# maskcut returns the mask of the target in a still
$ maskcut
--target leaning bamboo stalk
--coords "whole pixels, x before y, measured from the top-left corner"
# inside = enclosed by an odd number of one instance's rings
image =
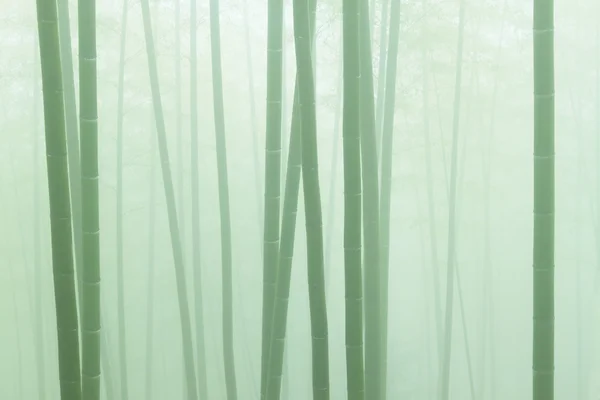
[[[171,173],[167,143],[166,130],[158,78],[158,72],[151,21],[149,0],[142,0],[141,5],[151,91],[152,95],[154,114],[156,122],[156,129],[163,182],[165,194],[171,242],[174,260],[174,270],[177,290],[182,339],[187,396],[188,400],[198,400],[192,340],[189,304],[187,295],[183,251],[180,236],[176,207],[173,180]]]

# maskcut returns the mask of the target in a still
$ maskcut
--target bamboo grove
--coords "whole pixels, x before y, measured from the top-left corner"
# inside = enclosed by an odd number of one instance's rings
[[[6,105],[0,113],[2,206],[0,213],[0,256],[7,283],[0,291],[1,350],[0,399],[119,400],[183,399],[188,400],[396,400],[595,399],[599,395],[600,255],[600,31],[594,18],[600,7],[590,0],[568,6],[549,0],[518,1],[428,0],[113,0],[36,0],[35,4],[4,2],[7,17],[0,21],[0,96]],[[554,31],[555,8],[564,28]]]

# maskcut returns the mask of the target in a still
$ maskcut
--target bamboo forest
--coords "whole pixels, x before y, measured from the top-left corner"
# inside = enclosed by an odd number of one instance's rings
[[[589,0],[0,0],[0,400],[600,400],[600,1]]]

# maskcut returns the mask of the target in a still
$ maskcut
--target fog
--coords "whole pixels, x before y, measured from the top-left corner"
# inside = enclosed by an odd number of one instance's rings
[[[533,355],[534,105],[533,3],[516,0],[369,0],[373,97],[360,88],[360,135],[366,135],[362,119],[367,102],[375,113],[371,128],[381,201],[377,246],[386,239],[385,221],[389,222],[389,245],[376,248],[381,262],[374,266],[368,259],[368,183],[365,141],[355,171],[362,174],[363,215],[355,218],[364,247],[344,258],[344,237],[354,231],[345,221],[345,173],[344,136],[359,129],[344,92],[343,68],[350,68],[342,54],[342,0],[317,0],[313,53],[319,193],[322,232],[314,237],[316,209],[303,179],[310,170],[306,103],[300,107],[303,152],[289,296],[281,394],[266,399],[351,399],[346,341],[358,325],[345,325],[354,256],[365,283],[376,269],[381,275],[378,301],[366,285],[357,305],[364,329],[365,400],[532,399]],[[281,77],[280,128],[268,122],[267,82],[277,91],[278,73],[271,73],[267,61],[269,11],[277,17],[277,0],[200,0],[195,21],[190,18],[190,0],[127,0],[126,30],[123,26],[123,1],[105,0],[96,3],[97,129],[101,332],[90,333],[100,340],[102,375],[95,377],[102,400],[198,399],[261,400],[261,364],[263,336],[263,262],[280,267],[279,250],[284,215],[297,63],[293,12],[304,0],[283,0],[283,40]],[[82,298],[60,285],[65,277],[81,291],[81,205],[85,220],[95,193],[79,178],[89,160],[72,141],[85,140],[86,118],[77,126],[80,103],[80,51],[77,1],[58,0],[65,118],[52,114],[66,126],[72,214],[75,275],[57,275],[52,255],[68,258],[59,238],[52,242],[49,195],[62,187],[49,185],[44,114],[55,103],[43,101],[36,2],[0,0],[0,30],[0,330],[0,400],[97,399],[92,395],[69,397],[60,390],[56,298],[68,299],[82,312]],[[554,71],[555,111],[539,120],[555,129],[555,229],[547,232],[555,246],[539,250],[555,254],[554,293],[540,295],[554,308],[554,394],[558,400],[594,400],[600,398],[600,274],[600,33],[597,2],[589,0],[555,1],[554,58],[535,72]],[[160,124],[150,82],[149,63],[140,1],[149,5],[157,71],[164,128]],[[372,335],[383,334],[380,366],[388,365],[380,394],[368,394]],[[318,295],[311,299],[310,290],[325,293],[328,349],[324,355],[310,318],[319,315]],[[329,360],[328,398],[312,394],[324,375],[314,360],[318,351]],[[211,48],[211,5],[219,7],[220,67]],[[224,147],[220,149],[218,85],[214,67],[222,72]],[[388,17],[400,2],[398,48],[394,49]],[[191,347],[183,343],[181,299],[188,300],[188,335],[191,321]],[[197,68],[193,75],[189,27],[196,25]],[[228,276],[225,221],[231,220],[231,283]],[[166,172],[171,182],[177,221],[169,218]],[[185,352],[195,368],[193,395],[186,374]],[[97,366],[99,358],[82,343],[79,353]],[[159,155],[161,128],[165,134],[169,161]],[[182,279],[176,280],[178,242],[173,235],[180,237]],[[452,281],[451,318],[446,319],[448,282]],[[396,56],[395,86],[389,72],[389,55]],[[444,362],[448,362],[449,391],[443,394]],[[265,163],[276,154],[275,171],[265,174]],[[389,214],[385,213],[385,185],[390,183]],[[198,148],[193,140],[193,114],[197,119]],[[460,36],[460,4],[464,7],[464,35]],[[268,147],[267,130],[274,131],[274,147]],[[199,216],[195,219],[194,190],[198,195]],[[82,256],[94,266],[94,250]],[[311,92],[301,80],[299,96]],[[387,149],[391,176],[385,179]],[[70,36],[65,36],[67,2]],[[225,374],[228,356],[235,369]],[[344,7],[366,1],[343,0]],[[55,0],[36,0],[50,8]],[[389,250],[387,277],[383,260]],[[371,73],[361,68],[359,80]],[[124,63],[119,57],[124,39]],[[197,83],[197,105],[192,101]]]

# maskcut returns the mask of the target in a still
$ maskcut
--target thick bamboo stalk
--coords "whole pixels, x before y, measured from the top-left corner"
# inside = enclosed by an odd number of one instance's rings
[[[533,400],[554,400],[554,270],[555,184],[554,171],[555,165],[554,124],[555,102],[554,75],[554,0],[534,0],[533,4],[534,122],[534,183],[533,192],[534,212],[533,235],[533,351],[532,390]]]
[[[67,157],[67,139],[64,114],[64,105],[57,9],[55,1],[37,0],[36,4],[41,67],[47,166],[50,209],[50,225],[52,248],[52,261],[54,281],[54,293],[57,321],[59,378],[61,400],[81,400],[81,391],[79,333],[73,252],[73,234],[71,222],[71,199],[69,189],[69,171]]]
[[[324,282],[324,261],[321,201],[318,168],[317,121],[315,99],[315,83],[313,58],[311,54],[311,36],[309,4],[309,0],[293,0],[294,32],[302,122],[302,133],[301,137],[302,149],[302,172],[306,222],[308,278],[312,343],[312,372],[313,400],[329,400],[329,369],[327,312]]]

